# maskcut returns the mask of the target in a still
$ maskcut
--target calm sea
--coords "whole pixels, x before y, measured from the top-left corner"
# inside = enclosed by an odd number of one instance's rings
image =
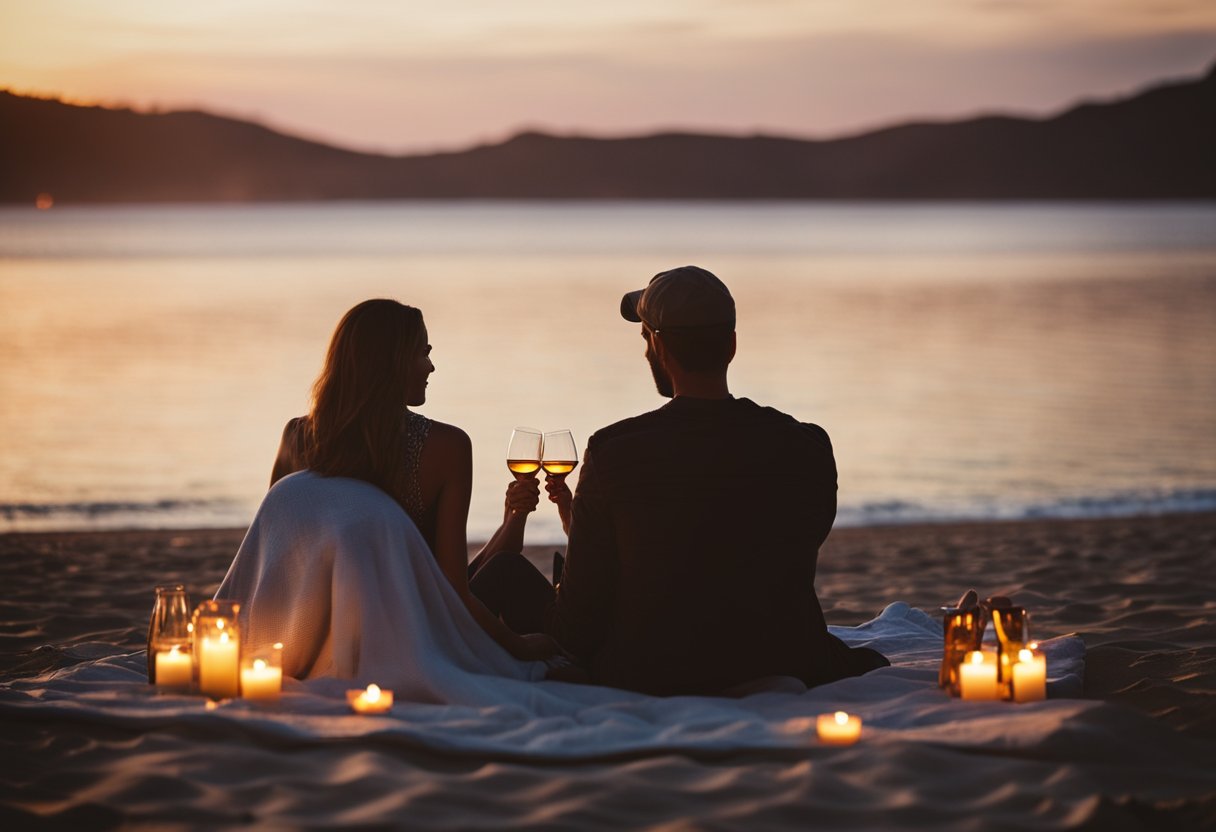
[[[462,426],[475,442],[475,481],[469,533],[484,537],[500,520],[506,440],[513,425],[572,429],[580,443],[599,426],[662,404],[651,385],[637,328],[617,316],[619,297],[667,267],[693,262],[714,270],[731,286],[739,305],[739,353],[731,374],[732,391],[823,425],[836,442],[842,523],[1126,514],[1216,508],[1216,204],[664,204],[362,203],[247,207],[119,207],[0,211],[0,531],[75,528],[237,526],[248,523],[265,489],[283,422],[304,410],[332,328],[346,308],[367,297],[388,296],[419,306],[427,317],[437,366],[424,414]],[[530,543],[560,539],[555,512],[543,509],[529,528]]]

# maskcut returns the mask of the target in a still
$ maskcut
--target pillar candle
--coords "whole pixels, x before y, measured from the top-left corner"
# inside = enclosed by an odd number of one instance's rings
[[[200,643],[199,668],[199,688],[203,694],[217,698],[235,698],[239,692],[238,659],[238,645],[229,638],[228,633],[224,632],[217,638],[205,637]]]
[[[241,689],[241,695],[244,699],[274,701],[278,700],[281,692],[282,678],[282,670],[278,667],[272,667],[264,659],[255,659],[249,667],[242,668],[240,675]]]
[[[1046,698],[1046,661],[1044,655],[1028,649],[1023,649],[1019,653],[1017,662],[1012,666],[1013,692],[1015,701],[1022,702],[1042,700]]]
[[[193,662],[190,653],[180,651],[179,646],[174,646],[169,650],[156,652],[155,659],[156,683],[158,687],[171,687],[182,688],[189,687],[193,680]]]
[[[996,653],[989,651],[973,651],[968,653],[960,668],[960,691],[963,699],[976,701],[995,700],[999,698],[999,689],[997,675]]]
[[[820,714],[817,719],[817,734],[822,743],[837,745],[851,745],[859,740],[861,729],[861,721],[860,717],[848,714],[842,711],[838,711],[833,714]]]

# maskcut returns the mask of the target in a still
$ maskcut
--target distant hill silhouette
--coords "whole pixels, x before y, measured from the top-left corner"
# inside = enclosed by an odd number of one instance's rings
[[[1216,67],[1200,80],[1164,85],[1113,103],[1083,104],[1051,118],[984,117],[949,123],[909,124],[837,140],[816,141],[762,136],[734,137],[674,133],[622,139],[569,138],[527,132],[502,143],[457,152],[402,156],[358,153],[284,135],[255,124],[198,112],[138,113],[130,110],[75,106],[0,91],[0,202],[33,203],[38,193],[52,193],[57,203],[172,201],[190,202],[410,198],[760,199],[1135,199],[1216,197]]]

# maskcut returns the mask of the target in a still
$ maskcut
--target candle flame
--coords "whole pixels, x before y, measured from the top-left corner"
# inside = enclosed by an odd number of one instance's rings
[[[188,623],[187,626],[187,632],[189,633],[193,633],[194,629],[194,627],[193,623]]]
[[[226,632],[222,632],[219,639],[221,643],[227,643],[230,641],[229,634]]]
[[[171,647],[170,654],[176,655],[179,651],[179,646],[175,645]]]
[[[1027,645],[1029,649],[1034,650],[1039,647],[1039,643],[1036,641],[1032,641]]]
[[[252,664],[253,670],[260,672],[264,671],[266,669],[267,665],[266,661],[261,659],[255,659]]]
[[[223,630],[226,624],[224,619],[221,618],[216,620],[216,625],[218,629]]]
[[[981,651],[974,651],[970,653],[969,662],[974,665],[982,665],[984,662],[984,657]]]
[[[282,650],[283,648],[283,643],[279,642],[277,642],[272,645],[273,649],[278,650]]]
[[[847,713],[842,711],[837,711],[834,715],[835,722],[839,725],[843,726],[848,723],[849,718]]]
[[[1018,657],[1019,661],[1024,662],[1028,662],[1032,661],[1033,657],[1033,652],[1029,649],[1023,649],[1019,651]]]
[[[366,690],[365,695],[368,702],[375,703],[381,698],[381,690],[376,684],[369,684]]]

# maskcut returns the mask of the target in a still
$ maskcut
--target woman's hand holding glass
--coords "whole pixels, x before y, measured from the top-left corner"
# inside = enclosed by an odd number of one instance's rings
[[[534,477],[528,478],[518,478],[510,482],[507,487],[505,500],[506,515],[527,514],[535,511],[539,503],[539,481]]]

